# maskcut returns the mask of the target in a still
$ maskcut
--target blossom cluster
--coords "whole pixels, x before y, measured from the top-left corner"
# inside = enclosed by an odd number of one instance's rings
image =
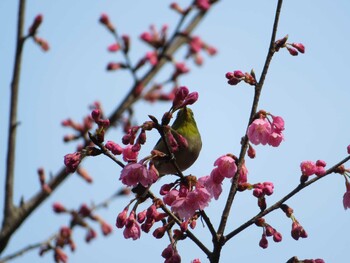
[[[279,116],[275,116],[264,111],[261,111],[257,113],[258,117],[249,125],[247,133],[248,138],[250,142],[256,145],[260,144],[264,145],[268,144],[274,147],[278,147],[284,138],[283,134],[284,126],[284,122],[283,118]],[[272,122],[268,117],[269,115],[272,119]]]

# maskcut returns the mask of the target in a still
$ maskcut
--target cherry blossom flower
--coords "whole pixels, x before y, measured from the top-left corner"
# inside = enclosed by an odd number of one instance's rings
[[[267,144],[272,130],[270,122],[265,118],[258,118],[260,119],[256,119],[249,125],[247,134],[249,139],[252,143],[256,145],[260,144],[265,145]]]
[[[131,145],[129,145],[123,149],[123,160],[128,162],[133,161],[137,161],[138,153],[137,151],[133,151],[132,147],[134,146]]]
[[[237,168],[235,160],[230,156],[229,155],[225,155],[220,157],[214,162],[214,166],[217,166],[219,171],[221,175],[227,178],[233,178],[233,177],[237,171]]]
[[[314,162],[310,161],[303,161],[300,165],[301,170],[303,175],[305,176],[309,176],[315,174],[317,167],[316,169],[316,164]]]
[[[189,191],[185,186],[181,186],[180,193],[177,197],[171,204],[172,211],[176,212],[180,218],[186,220],[193,216],[194,212],[198,210],[203,210],[207,206],[211,199],[211,195],[206,188],[197,182],[195,190]]]
[[[125,228],[123,232],[124,237],[127,239],[131,238],[134,240],[139,239],[141,234],[141,230],[140,226],[137,222],[135,218],[135,213],[136,212],[132,211],[127,219],[125,224]]]
[[[143,185],[145,187],[147,187],[152,184],[158,179],[158,175],[157,175],[155,170],[153,169],[148,170],[146,166],[140,163],[131,163],[127,165],[126,165],[121,172],[120,181],[121,179],[122,183],[128,186],[135,186],[139,183]]]
[[[222,192],[222,183],[220,182],[214,182],[212,177],[210,176],[206,176],[199,178],[198,183],[202,184],[214,198],[216,200],[218,200],[219,197]]]

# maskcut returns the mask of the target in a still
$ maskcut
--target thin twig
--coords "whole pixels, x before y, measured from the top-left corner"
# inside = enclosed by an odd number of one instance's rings
[[[8,261],[23,255],[26,253],[31,251],[42,246],[43,244],[48,243],[54,239],[57,235],[58,234],[55,234],[53,235],[45,241],[44,242],[40,242],[33,244],[27,246],[21,249],[14,253],[4,257],[5,258],[0,259],[0,263],[3,263],[8,262]]]
[[[53,234],[48,238],[43,241],[33,244],[26,246],[23,248],[15,252],[0,259],[0,263],[4,263],[19,256],[21,256],[28,252],[29,252],[46,244],[50,244],[50,242],[56,238],[58,234],[56,233],[54,234]],[[110,202],[111,203],[116,197],[120,196],[120,192],[117,192],[112,195],[100,203],[91,207],[91,211],[96,211],[102,208],[106,208]],[[73,228],[76,225],[72,225]]]
[[[261,92],[264,82],[266,76],[269,68],[270,63],[274,53],[274,47],[275,37],[277,30],[279,17],[282,4],[283,0],[279,0],[277,5],[272,35],[268,52],[264,67],[259,81],[256,86],[255,90],[255,94],[252,106],[251,112],[247,129],[256,114]],[[248,139],[245,135],[243,142],[240,153],[238,163],[238,169],[236,173],[233,181],[231,187],[226,205],[223,211],[222,218],[218,231],[218,235],[220,236],[223,234],[226,224],[227,220],[237,189],[238,181],[240,170],[243,164],[245,154],[248,147]]]
[[[339,166],[350,160],[350,156],[348,156],[338,163],[334,165],[334,166],[327,170],[325,175],[320,177],[316,177],[305,183],[299,185],[281,199],[271,206],[258,214],[236,229],[228,234],[225,238],[225,242],[226,242],[233,237],[251,225],[255,223],[257,219],[262,217],[279,208],[286,201],[303,189],[309,186],[319,180],[334,172]]]
[[[8,136],[7,156],[6,169],[5,195],[4,200],[4,218],[2,226],[1,233],[9,228],[9,222],[11,222],[14,216],[15,208],[13,202],[14,176],[15,161],[16,141],[16,133],[18,124],[17,117],[18,98],[21,67],[22,56],[23,46],[26,39],[23,36],[24,19],[25,7],[25,0],[20,0],[19,4],[18,15],[16,43],[16,47],[15,60],[12,79],[11,86],[10,113],[9,119]],[[6,246],[9,239],[9,237],[0,240],[0,254]]]
[[[239,175],[243,164],[245,155],[248,147],[248,139],[246,135],[242,141],[242,145],[237,165],[237,171],[232,182],[228,197],[223,211],[220,223],[218,228],[217,235],[217,241],[214,240],[214,246],[213,257],[211,258],[211,262],[218,262],[220,257],[220,253],[223,245],[225,243],[223,234],[226,226],[227,221],[232,205],[234,199],[237,191]],[[275,51],[274,46],[280,13],[283,1],[284,0],[278,0],[275,15],[274,23],[269,47],[268,52],[263,69],[259,82],[255,85],[255,93],[251,111],[247,128],[248,130],[248,127],[252,121],[257,111],[260,96],[263,86],[269,67],[272,58]]]

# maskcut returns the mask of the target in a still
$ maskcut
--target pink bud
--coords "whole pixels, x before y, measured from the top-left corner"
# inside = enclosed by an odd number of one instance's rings
[[[273,235],[273,240],[276,242],[281,242],[282,241],[282,237],[281,233],[280,233],[276,231]]]
[[[289,52],[292,56],[297,56],[298,55],[298,51],[296,49],[292,48],[291,48],[287,46],[288,47],[286,47]]]
[[[35,35],[36,32],[43,20],[43,16],[40,14],[36,16],[33,22],[33,23],[29,29],[29,34],[31,35]]]
[[[101,115],[101,111],[99,109],[95,109],[91,112],[91,116],[94,121],[97,122],[100,120]]]
[[[237,85],[241,80],[235,77],[232,77],[232,78],[228,80],[228,84],[231,85]]]
[[[137,218],[137,220],[140,224],[144,222],[146,218],[147,209],[143,210],[142,212],[138,213]]]
[[[161,187],[160,192],[161,195],[166,195],[171,189],[174,185],[173,183],[169,184],[165,184]]]
[[[305,53],[305,48],[303,44],[299,43],[292,43],[292,46],[297,49],[300,53]]]
[[[86,217],[90,216],[92,211],[91,210],[86,204],[82,204],[79,209],[79,212],[78,212],[81,216]]]
[[[62,213],[67,211],[66,209],[61,203],[55,202],[53,205],[53,209],[55,213]]]
[[[233,72],[234,77],[239,78],[244,78],[245,76],[246,75],[242,72],[243,71],[237,70]]]
[[[107,141],[107,144],[106,142],[105,147],[109,150],[115,155],[119,155],[123,152],[123,148],[119,145],[116,143],[112,141]]]
[[[112,226],[108,224],[104,221],[102,221],[101,224],[101,229],[104,236],[105,234],[105,236],[110,234],[112,231]]]
[[[186,105],[191,105],[195,103],[198,99],[199,95],[198,96],[198,92],[193,92],[189,94],[186,98],[184,103],[184,107]]]
[[[248,153],[247,151],[248,156],[252,159],[254,159],[256,155],[256,152],[254,148],[249,144]]]
[[[274,235],[274,234],[276,231],[274,228],[269,225],[268,224],[265,228],[266,234],[266,236],[270,236]]]
[[[267,236],[263,234],[261,239],[259,243],[259,246],[264,249],[266,249],[268,246],[268,241],[266,237]]]
[[[85,240],[85,241],[89,243],[92,239],[96,238],[97,234],[96,231],[91,228],[90,227],[86,235]]]
[[[167,229],[167,227],[165,226],[161,227],[160,227],[154,230],[153,235],[155,238],[159,239],[163,237]]]
[[[123,228],[125,226],[127,218],[128,207],[126,207],[122,212],[118,214],[116,221],[116,227],[119,228]]]
[[[233,78],[234,77],[234,73],[232,72],[227,72],[225,75],[226,78],[229,79]]]
[[[316,166],[326,167],[324,166],[326,166],[326,162],[323,160],[317,160],[316,162]]]
[[[109,19],[108,15],[103,13],[103,15],[102,13],[99,20],[100,22],[101,23],[105,25],[108,25],[109,23]]]
[[[114,43],[116,44],[113,44],[108,47],[108,51],[112,52],[116,52],[120,49],[120,45],[118,43]]]

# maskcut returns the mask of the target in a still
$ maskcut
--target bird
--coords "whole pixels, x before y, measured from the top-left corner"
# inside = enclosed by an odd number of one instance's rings
[[[196,123],[193,112],[191,109],[185,106],[185,107],[179,109],[175,120],[171,127],[170,131],[174,137],[178,142],[178,146],[173,152],[176,162],[180,171],[183,172],[184,171],[194,164],[198,157],[202,148],[202,143],[201,136]],[[168,174],[177,174],[178,172],[171,160],[168,158],[155,158],[153,162],[160,176]],[[166,154],[168,153],[166,146],[162,138],[155,144],[154,150],[156,150]],[[185,138],[187,143],[179,143],[179,138],[178,134]]]

